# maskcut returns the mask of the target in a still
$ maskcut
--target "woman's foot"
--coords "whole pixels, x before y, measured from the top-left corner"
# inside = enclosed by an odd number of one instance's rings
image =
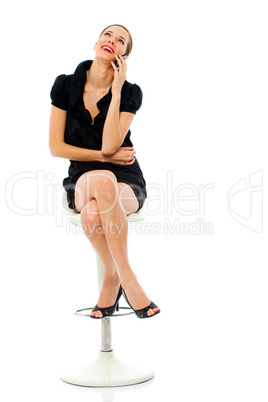
[[[127,297],[129,303],[133,309],[134,310],[140,310],[145,308],[149,306],[152,302],[147,296],[135,277],[131,277],[124,281],[122,281],[122,286]],[[155,308],[150,308],[146,313],[148,317],[150,317],[158,313],[159,313],[160,309],[157,307],[153,307]]]
[[[120,279],[118,273],[113,276],[104,278],[102,288],[97,305],[100,308],[104,308],[108,307],[113,306],[118,296],[119,291],[120,287]],[[98,318],[102,318],[103,316],[102,312],[99,310],[95,310],[97,311],[92,311],[91,316],[92,317]]]

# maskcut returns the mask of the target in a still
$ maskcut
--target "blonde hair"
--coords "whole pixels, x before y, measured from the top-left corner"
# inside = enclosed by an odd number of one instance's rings
[[[129,56],[132,50],[133,44],[133,40],[131,35],[127,28],[126,29],[123,25],[117,24],[113,24],[111,25],[110,25],[104,29],[101,33],[99,37],[101,37],[105,31],[109,28],[113,26],[118,26],[122,28],[126,31],[128,32],[129,38],[127,42],[127,47],[126,52],[127,56]]]

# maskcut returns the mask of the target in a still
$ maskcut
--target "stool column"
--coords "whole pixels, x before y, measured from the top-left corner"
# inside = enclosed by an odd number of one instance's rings
[[[98,281],[99,293],[101,292],[103,281],[103,267],[101,262],[100,259],[96,253],[97,267],[97,275]]]
[[[111,338],[111,319],[108,317],[101,319],[102,330],[101,328],[102,334],[102,340],[101,351],[104,352],[108,352],[112,351]],[[97,254],[96,253],[97,263],[97,272],[98,280],[99,292],[101,292],[103,280],[103,268],[100,260]]]
[[[101,319],[102,325],[102,344],[101,351],[104,352],[108,352],[112,351],[111,338],[111,319],[108,317]]]

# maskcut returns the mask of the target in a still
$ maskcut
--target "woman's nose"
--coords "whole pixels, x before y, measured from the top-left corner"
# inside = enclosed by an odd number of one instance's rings
[[[115,42],[114,38],[110,37],[109,39],[109,43],[110,41],[114,46]]]

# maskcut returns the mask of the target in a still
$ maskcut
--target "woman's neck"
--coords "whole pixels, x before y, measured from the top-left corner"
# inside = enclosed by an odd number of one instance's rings
[[[90,86],[96,90],[101,90],[106,89],[111,87],[114,75],[113,73],[113,69],[111,65],[111,64],[99,59],[95,58],[91,66],[91,67],[87,72],[86,86]]]

